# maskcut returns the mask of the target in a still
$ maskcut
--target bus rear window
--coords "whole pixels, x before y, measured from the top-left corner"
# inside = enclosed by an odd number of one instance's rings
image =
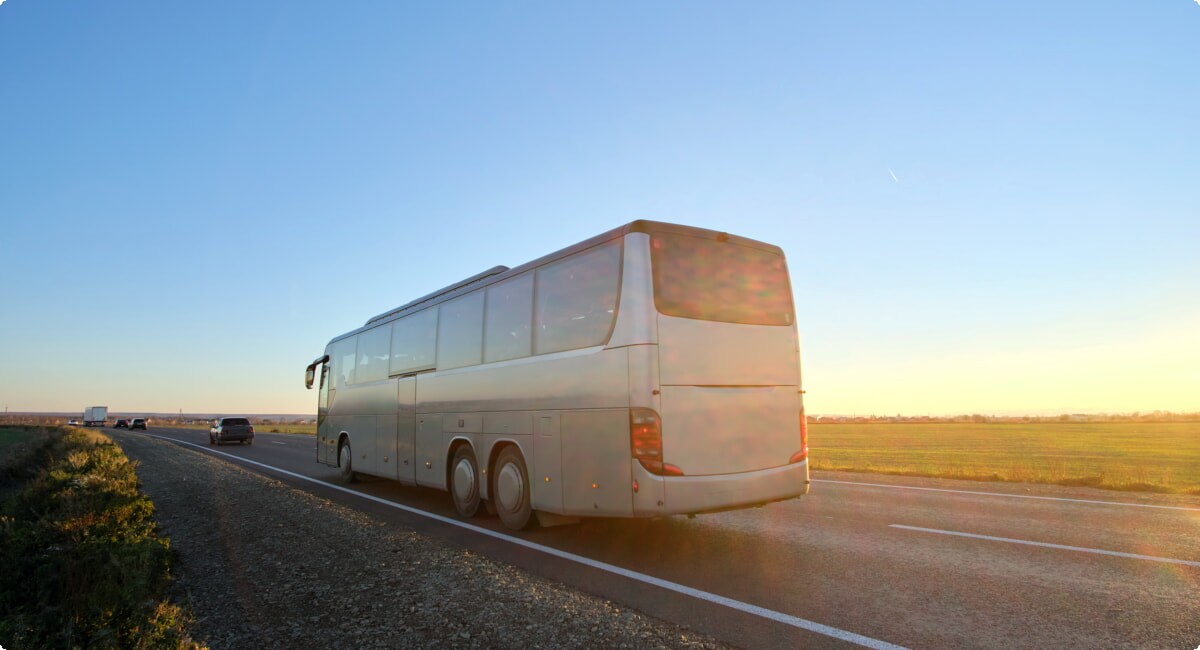
[[[661,314],[694,319],[745,324],[772,325],[791,325],[793,316],[792,298],[784,258],[776,253],[733,243],[683,235],[655,233],[651,241],[653,276],[656,307]]]

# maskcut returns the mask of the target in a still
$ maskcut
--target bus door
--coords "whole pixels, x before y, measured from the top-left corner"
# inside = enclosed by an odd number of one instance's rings
[[[397,422],[393,453],[396,460],[396,478],[402,482],[415,483],[415,452],[416,376],[407,376],[399,378],[397,389]]]
[[[317,421],[317,446],[318,462],[329,463],[330,459],[329,445],[326,441],[329,435],[329,428],[328,415],[331,389],[328,363],[323,363],[320,369],[320,384]]]
[[[327,418],[330,400],[330,392],[329,355],[324,355],[313,362],[306,370],[306,377],[305,382],[306,388],[311,389],[318,376],[316,371],[319,366],[319,391],[317,421],[316,461],[323,463],[329,462],[326,440],[328,433]]]

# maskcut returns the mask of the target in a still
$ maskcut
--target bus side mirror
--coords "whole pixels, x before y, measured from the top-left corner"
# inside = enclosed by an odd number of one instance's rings
[[[329,359],[329,355],[324,355],[315,360],[307,367],[305,377],[305,385],[306,389],[311,389],[315,378],[315,371],[317,366],[326,363]]]

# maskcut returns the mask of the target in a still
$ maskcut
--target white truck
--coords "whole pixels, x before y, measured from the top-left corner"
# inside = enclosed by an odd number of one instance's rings
[[[83,420],[84,426],[105,426],[107,418],[107,406],[93,406],[91,407],[86,407],[83,416]]]

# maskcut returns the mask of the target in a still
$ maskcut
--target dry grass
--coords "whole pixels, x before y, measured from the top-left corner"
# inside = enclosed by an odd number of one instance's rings
[[[856,471],[988,481],[1010,481],[1082,486],[1120,490],[1200,494],[1200,422],[1149,423],[1145,422],[1041,422],[1033,423],[924,423],[814,424],[809,427],[812,469]]]
[[[44,430],[30,429],[0,431],[3,440],[17,440],[2,450],[9,453],[19,445],[36,445],[17,468],[27,473],[36,468],[36,475],[0,507],[0,585],[0,638],[12,646],[35,648],[171,648],[195,650],[202,648],[187,636],[188,613],[166,600],[171,558],[168,540],[157,537],[153,504],[139,490],[134,467],[120,449],[101,433],[74,428]]]
[[[256,433],[277,433],[316,436],[316,424],[271,424],[257,423],[251,420],[255,429]],[[210,427],[208,423],[192,424],[177,424],[166,422],[159,425],[163,427],[195,429],[207,431]],[[150,425],[153,429],[154,422]]]
[[[13,427],[0,427],[0,479],[22,476],[30,473],[22,467],[26,465],[42,450],[52,443],[61,433],[56,428],[11,426]]]

